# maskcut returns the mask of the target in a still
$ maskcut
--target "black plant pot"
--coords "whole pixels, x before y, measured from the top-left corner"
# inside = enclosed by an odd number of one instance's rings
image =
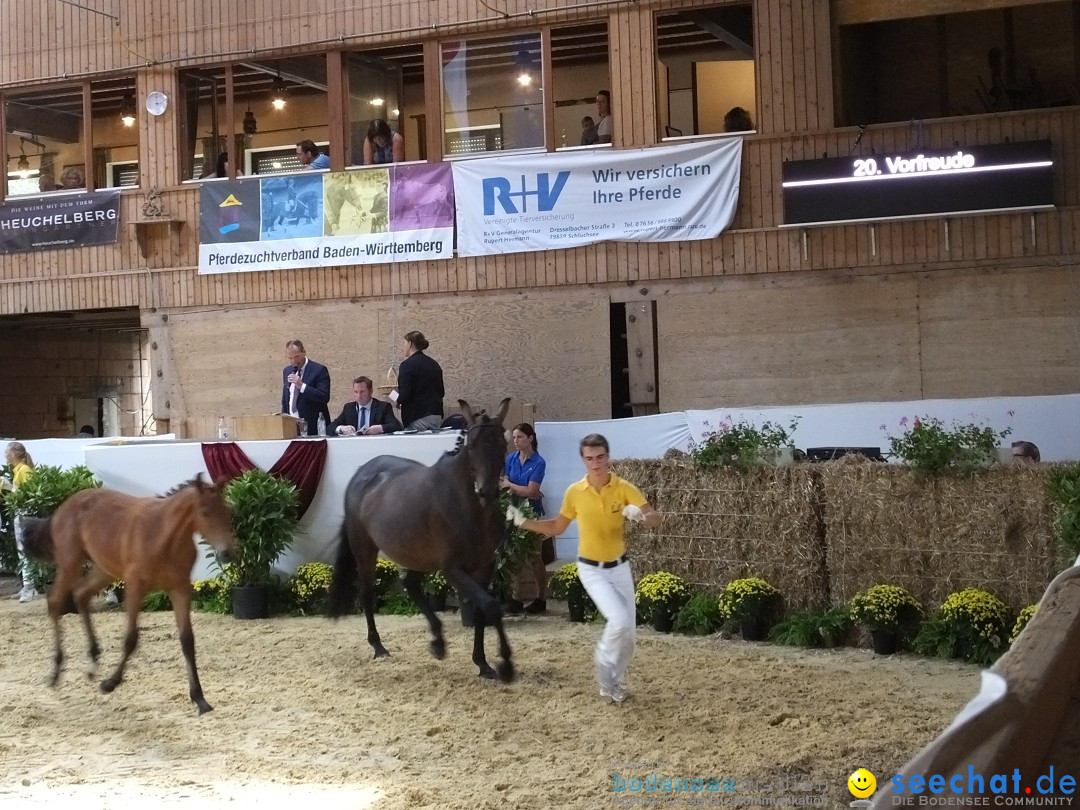
[[[427,594],[427,599],[432,610],[440,612],[446,610],[447,597],[446,594]]]
[[[572,600],[567,602],[569,621],[581,623],[585,622],[585,603],[581,600]]]
[[[743,640],[756,642],[761,641],[765,638],[766,627],[764,622],[759,619],[745,619],[740,621],[740,634]]]
[[[462,626],[470,628],[475,626],[474,616],[475,606],[470,600],[462,599],[460,603],[459,613],[460,612]]]
[[[896,653],[898,649],[898,637],[895,632],[887,630],[876,629],[871,631],[873,653],[880,655],[890,655]]]
[[[267,618],[269,614],[269,590],[264,586],[237,586],[232,589],[232,606],[234,618],[246,620]]]
[[[673,617],[669,611],[662,609],[656,609],[651,622],[653,627],[657,632],[670,633],[673,627]]]

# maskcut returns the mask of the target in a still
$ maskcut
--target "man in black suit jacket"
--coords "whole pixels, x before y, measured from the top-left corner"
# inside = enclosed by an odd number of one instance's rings
[[[306,436],[316,436],[318,415],[322,414],[328,426],[330,422],[328,407],[330,395],[330,376],[326,367],[308,358],[302,342],[297,339],[286,342],[286,354],[289,365],[283,369],[283,384],[281,406],[281,412],[306,420]]]
[[[369,377],[361,376],[353,380],[354,401],[345,403],[341,413],[331,424],[330,433],[345,436],[389,434],[402,430],[401,424],[396,417],[390,404],[372,398],[373,382]],[[360,424],[361,408],[365,409],[362,429]]]

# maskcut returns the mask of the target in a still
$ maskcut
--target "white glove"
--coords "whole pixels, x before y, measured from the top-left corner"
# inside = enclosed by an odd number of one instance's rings
[[[629,504],[622,509],[622,515],[628,520],[635,522],[643,523],[645,519],[642,511],[637,505]]]
[[[513,505],[508,505],[506,513],[506,518],[519,528],[527,519],[523,512],[517,507]]]

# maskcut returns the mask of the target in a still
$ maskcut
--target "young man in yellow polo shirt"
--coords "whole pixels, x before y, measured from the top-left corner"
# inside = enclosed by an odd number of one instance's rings
[[[561,534],[575,518],[579,526],[578,576],[607,623],[595,651],[596,677],[601,696],[620,703],[627,699],[626,674],[634,653],[636,618],[634,583],[625,550],[624,527],[626,519],[641,522],[652,528],[660,527],[662,515],[651,506],[637,487],[611,473],[608,441],[599,434],[590,434],[581,440],[579,450],[588,474],[567,489],[561,510],[555,518],[544,520],[527,519],[515,506],[508,507],[507,518],[527,530],[553,536]]]

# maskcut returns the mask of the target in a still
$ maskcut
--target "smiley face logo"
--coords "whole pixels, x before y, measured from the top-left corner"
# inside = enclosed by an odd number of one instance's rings
[[[870,771],[864,768],[860,768],[849,776],[848,783],[848,787],[851,794],[858,799],[864,799],[869,797],[876,791],[876,778]]]

